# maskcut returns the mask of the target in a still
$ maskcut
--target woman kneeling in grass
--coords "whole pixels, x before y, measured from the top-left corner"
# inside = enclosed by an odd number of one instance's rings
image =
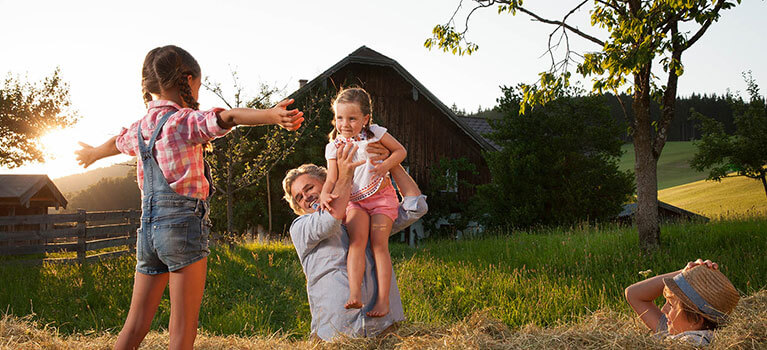
[[[727,277],[718,270],[718,265],[710,261],[698,259],[694,262],[690,262],[681,270],[659,275],[634,284],[625,289],[625,295],[628,302],[644,323],[648,327],[662,337],[685,340],[697,346],[707,345],[712,341],[713,330],[723,323],[736,306],[740,295]],[[653,301],[662,294],[666,300],[663,308],[658,308]]]

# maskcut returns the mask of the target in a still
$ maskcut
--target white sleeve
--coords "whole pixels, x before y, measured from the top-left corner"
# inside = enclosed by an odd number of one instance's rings
[[[415,222],[427,213],[428,207],[425,194],[418,196],[414,196],[404,197],[399,207],[398,217],[392,226],[392,231],[390,235],[392,235],[406,228]]]
[[[334,143],[333,142],[329,142],[326,146],[325,153],[325,158],[328,160],[333,159],[337,159],[337,149]]]
[[[371,124],[369,128],[370,131],[373,132],[374,136],[370,141],[370,142],[374,142],[379,141],[384,135],[387,131],[387,128],[380,126],[376,124]]]
[[[299,217],[294,220],[289,230],[294,245],[301,259],[317,245],[323,240],[335,234],[340,234],[341,230],[341,220],[335,218],[329,213],[323,210],[321,210],[310,214],[306,214]]]

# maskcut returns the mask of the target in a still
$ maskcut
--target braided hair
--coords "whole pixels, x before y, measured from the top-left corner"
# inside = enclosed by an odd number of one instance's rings
[[[197,78],[201,76],[200,66],[197,62],[188,52],[181,48],[173,45],[169,45],[153,49],[146,56],[142,69],[142,91],[145,104],[152,101],[152,94],[160,94],[162,91],[177,90],[182,100],[187,107],[197,110],[199,108],[199,104],[192,95],[192,91],[188,81],[188,77]]]
[[[371,115],[367,122],[363,127],[362,132],[364,132],[368,138],[374,137],[374,133],[369,129],[372,122],[371,108],[372,100],[368,92],[359,87],[351,87],[347,88],[343,88],[339,91],[334,100],[332,106],[334,112],[338,103],[356,103],[359,107],[363,115]],[[329,135],[330,142],[336,139],[338,132],[335,126],[335,117],[332,121],[333,129]]]

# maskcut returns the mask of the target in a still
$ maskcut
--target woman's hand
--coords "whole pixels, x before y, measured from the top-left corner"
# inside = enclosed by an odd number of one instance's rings
[[[718,264],[707,259],[708,260],[703,260],[699,258],[699,259],[696,260],[692,262],[688,262],[684,269],[683,268],[682,272],[688,271],[694,267],[701,265],[705,265],[708,268],[716,270],[718,269]]]
[[[301,124],[304,120],[303,116],[303,112],[299,111],[298,109],[288,110],[287,107],[294,102],[294,99],[287,99],[280,102],[274,107],[271,109],[275,116],[275,124],[276,124],[285,129],[290,131],[294,131],[300,128]]]

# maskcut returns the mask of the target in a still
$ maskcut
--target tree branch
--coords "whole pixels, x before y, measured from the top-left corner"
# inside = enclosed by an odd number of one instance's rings
[[[528,15],[532,17],[537,21],[549,24],[558,25],[567,29],[590,41],[591,41],[601,46],[604,46],[604,42],[601,40],[593,36],[587,34],[574,27],[571,26],[561,21],[551,20],[541,17],[533,12],[522,7],[516,7],[515,9]],[[579,7],[583,5],[587,1],[585,1],[572,10],[575,11]],[[498,1],[501,2],[506,3],[509,1]]]
[[[714,19],[718,13],[722,8],[725,2],[724,0],[718,0],[717,4],[713,10],[711,15],[701,27],[685,44],[682,49],[683,51],[692,46],[696,41],[700,39],[707,30],[712,23],[713,23]]]

